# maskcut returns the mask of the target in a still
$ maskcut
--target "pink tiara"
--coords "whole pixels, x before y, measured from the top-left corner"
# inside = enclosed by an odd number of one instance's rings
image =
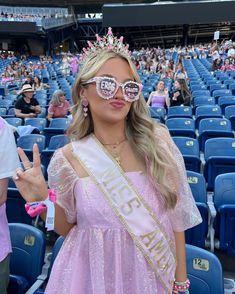
[[[123,44],[123,36],[122,36],[118,39],[117,37],[113,35],[112,28],[110,27],[109,26],[107,35],[105,35],[102,39],[97,33],[96,36],[96,40],[97,41],[93,42],[88,41],[88,47],[87,48],[83,48],[83,52],[80,57],[80,62],[83,63],[89,58],[90,58],[96,55],[100,52],[106,50],[111,50],[115,52],[124,54],[130,57],[129,44]]]

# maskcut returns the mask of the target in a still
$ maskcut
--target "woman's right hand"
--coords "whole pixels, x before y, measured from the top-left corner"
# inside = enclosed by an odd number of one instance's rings
[[[16,170],[16,174],[13,179],[20,193],[26,202],[42,201],[46,199],[48,194],[48,189],[47,184],[42,173],[41,166],[40,156],[39,151],[37,144],[34,144],[33,149],[33,166],[24,152],[21,148],[18,148],[18,153],[23,164],[24,170],[20,168]]]

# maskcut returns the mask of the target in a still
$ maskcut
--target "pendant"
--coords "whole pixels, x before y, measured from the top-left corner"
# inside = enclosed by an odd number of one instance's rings
[[[121,161],[120,157],[115,157],[115,159],[118,164],[119,165],[120,165]]]

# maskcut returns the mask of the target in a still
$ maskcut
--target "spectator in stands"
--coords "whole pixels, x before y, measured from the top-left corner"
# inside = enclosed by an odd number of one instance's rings
[[[7,218],[6,215],[6,208],[5,204],[7,199],[8,178],[14,176],[16,168],[20,167],[20,164],[16,149],[15,140],[11,126],[7,124],[5,120],[1,116],[0,119],[0,176],[0,294],[7,294],[7,288],[9,280],[9,269],[11,248],[9,231]]]
[[[177,67],[176,71],[174,75],[174,79],[176,80],[177,79],[183,79],[187,80],[188,78],[187,74],[184,70],[183,64],[181,63],[179,63]]]
[[[157,82],[156,90],[152,92],[151,93],[147,102],[147,105],[150,106],[150,105],[153,107],[169,107],[170,105],[168,90],[165,86],[164,81],[161,81],[161,80]]]
[[[69,112],[70,106],[69,102],[66,100],[64,92],[60,90],[56,90],[53,94],[48,110],[48,114],[47,119],[50,121],[54,118],[66,117],[67,116]]]
[[[170,100],[170,106],[190,106],[191,104],[191,94],[186,83],[185,79],[177,79],[174,84],[175,89]]]
[[[40,80],[42,79],[37,76],[35,76],[33,80],[33,84],[32,87],[34,91],[39,91],[44,89],[48,89],[49,87],[49,85],[45,84]]]
[[[171,293],[182,286],[186,289],[189,285],[186,272],[184,230],[194,226],[201,222],[200,214],[195,204],[187,179],[182,155],[174,144],[167,129],[159,124],[153,122],[149,116],[147,106],[141,94],[142,85],[134,64],[130,60],[129,53],[122,40],[114,38],[110,27],[107,36],[102,39],[98,36],[94,49],[89,47],[83,60],[84,64],[75,82],[72,94],[74,105],[72,110],[73,122],[67,133],[74,139],[71,143],[56,151],[48,169],[50,187],[56,191],[55,218],[55,230],[61,235],[67,236],[52,269],[45,293],[66,293],[70,294],[79,293],[132,293],[138,294],[161,293]],[[47,213],[51,224],[53,219],[52,203],[48,198],[47,184],[43,178],[40,166],[40,157],[37,146],[34,145],[34,166],[28,169],[29,161],[23,151],[18,150],[27,171],[18,170],[15,179],[16,184],[25,200],[30,202],[48,199],[48,210],[41,203],[36,207],[43,209]],[[54,198],[54,191],[49,191],[50,195]]]
[[[228,71],[235,70],[235,68],[234,63],[233,65],[229,58],[227,58],[224,60],[224,64],[221,66],[220,70],[225,71],[225,72]]]
[[[26,79],[23,85],[28,84],[32,87],[34,83],[34,79],[33,79],[32,75],[28,75],[27,74]]]
[[[16,117],[23,118],[31,118],[36,117],[40,112],[41,114],[41,108],[37,99],[33,98],[34,91],[32,87],[28,84],[24,84],[21,90],[22,97],[21,97],[16,101],[15,108],[15,113]]]
[[[213,60],[212,67],[212,71],[215,71],[220,70],[220,69],[222,65],[222,60],[220,58],[216,58],[218,59]]]

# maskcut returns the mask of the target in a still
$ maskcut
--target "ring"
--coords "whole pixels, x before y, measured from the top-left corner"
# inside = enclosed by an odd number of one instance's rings
[[[30,167],[28,167],[23,169],[28,170],[32,168]]]

